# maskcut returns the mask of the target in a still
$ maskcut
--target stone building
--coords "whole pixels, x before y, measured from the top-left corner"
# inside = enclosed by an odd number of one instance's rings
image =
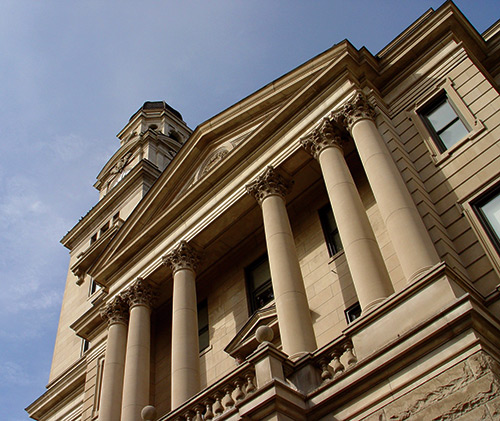
[[[26,409],[34,420],[130,421],[145,420],[404,420],[499,419],[500,267],[500,22],[480,35],[451,1],[426,13],[376,55],[343,41],[190,131],[179,113],[164,102],[145,102],[118,135],[120,147],[98,175],[99,202],[61,239],[71,256],[49,382],[46,392]]]

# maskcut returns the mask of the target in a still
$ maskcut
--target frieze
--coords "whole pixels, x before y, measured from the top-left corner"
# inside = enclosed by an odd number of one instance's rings
[[[275,169],[271,166],[268,166],[263,173],[259,176],[253,182],[246,185],[246,191],[251,195],[260,203],[267,197],[273,195],[278,195],[284,198],[290,191],[293,185],[293,181],[281,171]]]

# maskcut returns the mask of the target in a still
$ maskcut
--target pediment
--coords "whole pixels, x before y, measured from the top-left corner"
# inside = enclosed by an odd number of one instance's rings
[[[256,331],[258,327],[266,325],[272,329],[274,334],[273,344],[279,348],[281,344],[275,304],[274,304],[267,307],[257,310],[248,320],[224,349],[224,351],[233,357],[239,362],[243,362],[252,352],[256,350],[259,344],[255,336]]]
[[[197,127],[193,133],[147,194],[134,210],[92,270],[91,274],[100,282],[106,284],[107,280],[139,251],[146,247],[173,224],[181,223],[187,212],[210,195],[210,189],[219,182],[231,171],[245,161],[248,154],[257,149],[271,137],[284,130],[291,130],[296,122],[300,121],[299,115],[306,115],[312,102],[327,89],[331,88],[332,81],[345,74],[345,66],[337,65],[337,61],[350,54],[353,47],[345,43],[338,45],[231,107],[227,110]]]

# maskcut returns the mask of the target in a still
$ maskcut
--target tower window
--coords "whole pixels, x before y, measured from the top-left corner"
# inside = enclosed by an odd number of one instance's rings
[[[442,153],[451,147],[467,135],[469,131],[459,116],[445,92],[420,111],[419,113],[437,146]]]
[[[245,275],[248,289],[250,308],[252,313],[257,310],[263,307],[274,299],[274,295],[272,285],[268,258],[267,253],[255,261],[245,269]]]
[[[331,257],[340,252],[343,248],[338,230],[334,216],[330,205],[328,204],[321,208],[318,212],[322,227],[327,247],[330,257]]]

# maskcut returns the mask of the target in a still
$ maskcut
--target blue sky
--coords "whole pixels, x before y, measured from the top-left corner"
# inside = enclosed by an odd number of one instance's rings
[[[365,46],[375,54],[430,7],[439,8],[440,1],[298,0],[226,0],[222,1],[117,0],[83,1],[27,0],[2,0],[0,7],[0,227],[0,418],[8,421],[29,419],[23,409],[45,391],[69,258],[59,239],[97,202],[98,194],[92,186],[99,171],[119,145],[116,135],[136,110],[147,100],[164,100],[180,111],[188,125],[192,128],[273,80],[346,38],[357,48]],[[457,0],[457,4],[480,33],[499,18],[497,1]]]

